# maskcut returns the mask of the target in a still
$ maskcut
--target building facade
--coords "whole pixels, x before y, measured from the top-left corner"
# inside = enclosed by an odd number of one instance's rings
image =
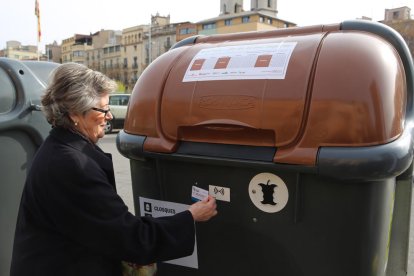
[[[405,20],[410,20],[411,18],[411,9],[408,7],[404,6],[402,7],[391,9],[385,9],[384,22],[389,22]]]
[[[7,41],[6,43],[6,47],[2,52],[2,56],[14,59],[23,60],[37,60],[38,58],[38,50],[37,46],[29,45],[22,45],[20,42],[16,41]]]
[[[45,45],[46,60],[49,61],[57,63],[62,63],[62,56],[61,51],[62,49],[60,45],[55,41],[51,44],[49,44]]]
[[[251,0],[250,11],[243,11],[243,0],[220,0],[220,14],[216,17],[194,23],[188,22],[170,23],[170,16],[151,15],[151,24],[142,25],[126,28],[121,31],[101,30],[94,34],[88,35],[76,34],[72,37],[63,40],[60,48],[61,54],[55,50],[60,47],[54,43],[46,46],[46,58],[55,62],[77,62],[99,71],[120,82],[125,86],[127,92],[132,90],[139,77],[148,65],[155,59],[169,50],[175,43],[191,36],[219,34],[267,30],[294,27],[296,24],[277,17],[277,0]],[[386,9],[382,23],[386,24],[397,30],[406,41],[414,56],[414,24],[410,14],[411,10],[407,6],[393,9]],[[13,58],[26,59],[37,59],[36,47],[23,47],[17,42],[10,42],[7,48],[2,50],[3,54]],[[14,49],[19,49],[18,54]]]
[[[121,82],[125,87],[126,91],[131,91],[139,77],[148,65],[154,60],[166,52],[177,42],[190,36],[240,32],[266,30],[296,26],[296,24],[277,18],[276,0],[251,0],[251,11],[243,11],[243,0],[220,0],[220,16],[195,23],[188,22],[170,23],[170,16],[151,15],[150,25],[140,25],[123,29],[118,36],[115,31],[108,31],[102,30],[90,36],[79,35],[63,40],[62,45],[62,62],[76,62],[84,64],[91,68],[102,72],[112,78]]]
[[[188,22],[184,22],[176,25],[176,42],[178,42],[186,38],[197,35],[197,25],[193,23]]]
[[[203,35],[222,34],[229,33],[255,31],[294,27],[297,24],[277,18],[277,0],[251,0],[251,8],[249,12],[239,8],[243,6],[243,0],[220,0],[220,7],[221,11],[218,17],[207,19],[196,23],[198,34]]]
[[[121,47],[120,43],[115,45],[109,45],[102,48],[101,67],[101,72],[105,74],[112,79],[119,81],[121,80],[121,70],[122,66],[121,59]]]
[[[414,21],[411,17],[411,9],[405,6],[400,8],[390,9],[386,9],[384,19],[384,20],[380,22],[389,26],[398,32],[403,38],[407,44],[407,45],[410,50],[412,56],[414,57]]]
[[[87,65],[86,58],[86,52],[92,49],[92,36],[90,35],[75,34],[74,36],[63,40],[61,48],[62,48],[62,63],[73,62],[82,64]]]
[[[103,30],[103,29],[91,35],[92,41],[91,47],[85,50],[86,57],[85,58],[85,65],[94,70],[100,71],[112,78],[116,80],[120,80],[120,76],[119,72],[121,56],[121,43],[122,35],[120,31],[108,30]]]
[[[172,45],[176,43],[176,28],[177,24],[170,24],[170,16],[162,16],[158,15],[151,16],[151,24],[148,29],[144,36],[146,57],[145,64],[147,65],[151,63],[154,59],[166,52],[170,49]]]
[[[127,91],[131,91],[136,82],[138,77],[146,66],[145,62],[144,41],[144,35],[148,28],[146,24],[128,28],[122,30],[121,60],[121,80],[125,87]]]

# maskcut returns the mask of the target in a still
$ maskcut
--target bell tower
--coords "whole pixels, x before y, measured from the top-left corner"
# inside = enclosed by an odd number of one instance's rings
[[[220,0],[220,15],[232,14],[239,13],[243,11],[243,0]]]
[[[277,13],[277,0],[251,0],[251,10],[254,11],[260,11],[268,13],[268,14],[276,17]]]

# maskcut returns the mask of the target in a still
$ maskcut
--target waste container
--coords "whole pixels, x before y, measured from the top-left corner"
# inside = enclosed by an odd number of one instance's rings
[[[21,194],[30,163],[36,151],[49,132],[50,126],[40,110],[40,98],[45,88],[49,74],[58,64],[49,62],[35,61],[20,61],[7,58],[0,58],[0,179],[0,275],[9,275],[15,229]]]
[[[383,24],[363,21],[346,21],[338,24],[302,27],[268,31],[192,37],[175,45],[172,49],[157,59],[144,71],[133,90],[124,127],[117,137],[117,149],[130,160],[133,193],[136,214],[175,213],[175,204],[191,204],[192,187],[208,190],[217,199],[219,215],[209,222],[196,225],[196,250],[191,260],[158,264],[158,275],[318,275],[353,276],[404,275],[407,268],[408,240],[412,184],[413,138],[413,63],[408,48],[399,34]]]

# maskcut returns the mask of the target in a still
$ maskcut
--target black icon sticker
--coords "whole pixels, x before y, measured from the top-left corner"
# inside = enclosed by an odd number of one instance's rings
[[[275,187],[278,185],[270,183],[270,179],[269,179],[266,184],[262,183],[257,184],[262,188],[263,198],[264,199],[260,202],[263,204],[265,204],[276,205],[277,204],[274,200],[273,196]]]
[[[230,192],[231,194],[230,188],[226,187],[222,187],[214,185],[209,185],[209,194],[213,196],[217,200],[223,201],[230,202]]]
[[[274,174],[268,173],[260,173],[253,177],[250,182],[248,189],[249,195],[252,202],[257,208],[265,212],[272,213],[278,212],[282,210],[286,205],[288,201],[289,195],[287,187],[283,180],[279,177]]]
[[[215,187],[214,188],[214,193],[215,195],[220,194],[223,196],[224,196],[225,192],[224,188],[219,187],[221,188]]]
[[[144,202],[144,211],[147,212],[151,213],[152,211],[152,204],[148,202]]]

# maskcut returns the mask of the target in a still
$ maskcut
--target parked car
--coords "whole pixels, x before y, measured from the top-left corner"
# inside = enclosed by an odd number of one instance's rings
[[[115,129],[122,129],[124,124],[125,118],[127,111],[128,103],[130,98],[130,94],[120,94],[116,93],[118,94],[111,94],[109,97],[109,105],[113,119],[107,122],[107,125],[105,131],[106,133],[110,133]]]

